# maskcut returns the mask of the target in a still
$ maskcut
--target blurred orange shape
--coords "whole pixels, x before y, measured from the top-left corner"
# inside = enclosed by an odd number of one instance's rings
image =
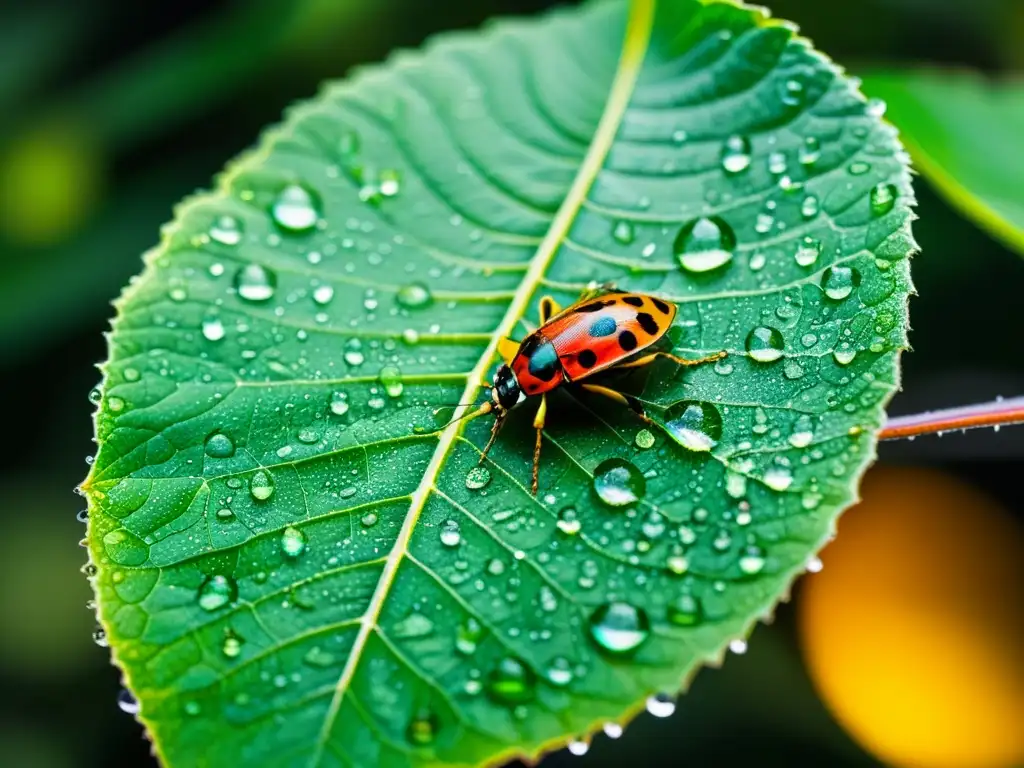
[[[865,749],[891,765],[919,768],[1008,768],[1024,765],[1024,538],[1021,527],[996,502],[974,488],[935,470],[879,467],[868,474],[862,488],[862,502],[842,516],[836,540],[822,552],[823,571],[806,579],[798,599],[799,629],[805,658],[814,685],[836,719]]]

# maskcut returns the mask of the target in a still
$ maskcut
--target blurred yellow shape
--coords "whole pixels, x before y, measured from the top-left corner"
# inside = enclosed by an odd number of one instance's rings
[[[102,190],[104,170],[102,157],[83,131],[70,124],[54,122],[38,126],[17,136],[0,150],[0,231],[7,241],[26,246],[46,246],[65,240],[82,226],[97,204]]]
[[[1022,529],[997,504],[977,490],[939,472],[921,469],[876,468],[869,473],[862,488],[863,502],[843,515],[836,540],[823,551],[823,572],[806,578],[798,601],[799,629],[807,666],[819,694],[840,724],[866,749],[891,765],[919,768],[1009,768],[1024,764],[1024,570]]]

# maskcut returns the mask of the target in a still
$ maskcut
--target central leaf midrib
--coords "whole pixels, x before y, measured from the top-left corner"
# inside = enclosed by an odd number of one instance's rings
[[[509,335],[525,312],[531,299],[580,210],[610,150],[633,91],[648,48],[654,17],[655,0],[631,0],[621,53],[605,107],[588,150],[563,202],[559,208],[506,312],[477,363],[471,371],[459,402],[471,404],[496,353],[498,339]],[[451,449],[465,426],[465,421],[453,421],[441,434],[437,447],[419,485],[411,497],[409,509],[360,624],[360,628],[340,677],[310,762],[311,767],[318,763],[344,696],[358,667],[365,644],[375,627],[394,578],[420,514]],[[467,411],[470,405],[459,405],[453,415],[456,419]]]

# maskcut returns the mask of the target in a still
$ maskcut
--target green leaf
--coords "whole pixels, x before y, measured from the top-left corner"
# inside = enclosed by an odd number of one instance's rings
[[[479,35],[454,34],[327,88],[225,175],[217,191],[182,205],[139,281],[121,299],[96,418],[99,451],[84,487],[90,502],[89,537],[102,622],[158,751],[168,765],[467,765],[537,754],[637,713],[651,693],[675,690],[769,612],[829,536],[870,460],[905,342],[912,191],[894,132],[870,113],[862,96],[787,25],[735,4],[601,2],[534,21],[504,22]],[[543,293],[570,302],[594,279],[661,294],[680,306],[666,346],[691,359],[727,349],[728,359],[683,370],[660,362],[623,380],[670,429],[647,430],[627,408],[562,389],[550,399],[537,498],[530,495],[533,402],[513,412],[483,467],[476,466],[491,425],[484,419],[437,426],[486,396],[499,336],[523,337]]]
[[[1020,151],[1020,137],[1024,128],[1024,84],[1015,81],[995,82],[984,80],[978,73],[901,70],[870,72],[864,79],[865,92],[887,103],[888,116],[899,129],[917,167],[952,204],[990,233],[1015,250],[1024,252],[1024,200],[1020,180],[1024,175],[1024,156]]]

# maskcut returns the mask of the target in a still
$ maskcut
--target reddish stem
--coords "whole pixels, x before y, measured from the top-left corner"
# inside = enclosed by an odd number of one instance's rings
[[[906,438],[927,434],[981,427],[996,427],[1006,424],[1024,424],[1024,396],[978,404],[958,407],[889,419],[879,434],[879,438],[885,440],[889,439]]]

